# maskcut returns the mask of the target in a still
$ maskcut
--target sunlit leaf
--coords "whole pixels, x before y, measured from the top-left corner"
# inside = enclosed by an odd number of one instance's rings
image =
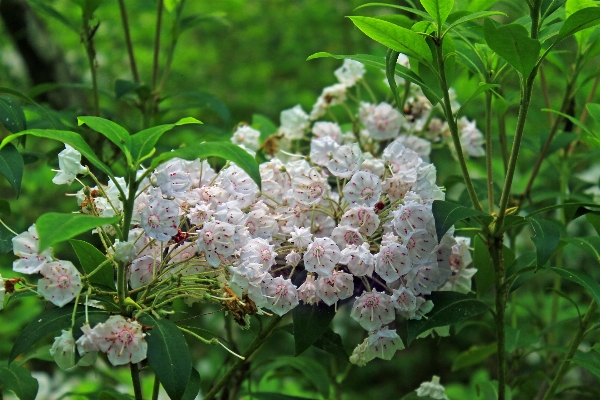
[[[109,218],[102,218],[94,216],[82,214],[62,213],[46,213],[39,217],[36,222],[36,227],[39,237],[39,252],[57,243],[68,240],[80,234],[90,231],[95,228],[100,226],[113,224],[119,222],[121,217],[117,216]]]

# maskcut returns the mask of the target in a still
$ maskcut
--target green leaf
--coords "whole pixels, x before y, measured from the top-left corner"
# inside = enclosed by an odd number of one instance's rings
[[[11,251],[12,249],[12,239],[15,235],[12,234],[4,225],[0,224],[0,254],[5,254]]]
[[[36,226],[39,236],[39,252],[55,244],[72,238],[80,234],[90,231],[98,226],[114,224],[120,221],[121,216],[116,216],[109,218],[102,218],[94,216],[82,214],[62,213],[46,213],[39,217],[36,222]]]
[[[272,370],[283,367],[290,367],[296,369],[306,377],[308,382],[309,382],[324,396],[328,396],[329,392],[329,374],[321,364],[315,360],[303,357],[294,357],[280,356],[272,362],[268,364],[269,369]]]
[[[0,215],[6,216],[10,216],[11,214],[10,203],[7,201],[3,199],[0,199]]]
[[[588,8],[581,9],[570,15],[568,17],[562,26],[555,40],[555,44],[578,32],[595,26],[600,24],[600,8],[596,7],[586,7]]]
[[[201,378],[199,372],[195,368],[191,368],[191,375],[188,384],[182,397],[182,400],[192,400],[196,399],[201,388]]]
[[[469,102],[476,97],[482,93],[483,93],[488,90],[495,88],[499,88],[501,86],[497,84],[489,84],[482,82],[480,82],[478,87],[477,88],[471,95],[461,106],[455,115],[455,119],[458,120],[464,109]]]
[[[55,140],[68,144],[81,153],[86,159],[109,177],[115,181],[115,177],[110,168],[99,159],[91,148],[83,139],[80,134],[70,131],[35,129],[30,129],[7,136],[0,144],[0,149],[4,148],[8,143],[21,136],[28,135]]]
[[[46,16],[54,19],[58,21],[68,28],[73,32],[78,35],[80,34],[80,26],[75,23],[75,22],[70,20],[58,11],[53,7],[48,4],[43,0],[29,0],[28,4],[38,12]]]
[[[420,0],[421,4],[431,17],[437,22],[438,26],[443,25],[451,11],[454,5],[454,0]]]
[[[425,38],[412,31],[389,22],[380,20],[375,18],[354,16],[356,17],[349,17],[358,28],[369,37],[385,46],[394,50],[411,56],[426,64],[431,63],[433,60],[431,52],[425,40]]]
[[[160,125],[143,130],[131,136],[130,149],[133,159],[134,164],[138,166],[141,160],[150,154],[156,144],[163,134],[177,126],[188,124],[202,124],[202,122],[189,117],[188,118],[184,118],[173,124]]]
[[[560,239],[560,229],[554,222],[544,219],[527,217],[526,219],[531,225],[535,233],[535,236],[531,238],[536,247],[537,259],[537,267],[539,268],[544,266],[549,260],[558,246]]]
[[[135,398],[129,395],[120,393],[117,391],[113,389],[102,390],[98,395],[98,400],[132,400]]]
[[[507,353],[513,353],[515,350],[532,346],[540,341],[540,336],[533,333],[526,332],[522,330],[514,328],[510,326],[506,326],[506,339],[506,349]]]
[[[21,400],[35,400],[39,386],[38,381],[32,377],[30,371],[26,368],[13,364],[6,368],[0,368],[0,381],[6,390],[10,390]]]
[[[584,125],[577,119],[567,114],[554,110],[550,109],[545,109],[545,108],[540,111],[552,112],[565,118],[566,118],[575,125],[580,128],[591,136],[595,137],[596,135],[592,132]]]
[[[600,123],[600,104],[592,103],[588,103],[586,106],[588,112],[593,119],[598,123]]]
[[[170,110],[207,109],[213,111],[223,122],[227,126],[230,124],[231,116],[230,112],[226,105],[219,99],[210,93],[195,91],[183,91],[165,98],[161,104],[162,110],[166,111]],[[177,101],[172,101],[177,98]]]
[[[231,25],[229,21],[225,18],[226,14],[223,12],[213,12],[215,13],[203,14],[196,14],[180,19],[179,24],[179,29],[180,33],[200,25],[206,22],[216,22],[222,25],[227,26]]]
[[[0,173],[6,177],[18,197],[20,191],[24,167],[23,158],[14,145],[8,144],[0,149]]]
[[[600,354],[593,352],[589,352],[585,353],[579,350],[577,350],[571,361],[572,362],[584,368],[600,378]]]
[[[94,246],[84,241],[83,241],[73,239],[69,241],[77,256],[85,274],[88,274],[95,270],[98,266],[107,260],[106,255],[101,252]],[[108,262],[90,278],[91,282],[113,289],[115,288],[114,277],[114,270],[111,263]]]
[[[400,400],[434,400],[434,398],[429,396],[419,396],[416,390],[414,391],[409,393],[402,397]]]
[[[337,358],[344,361],[348,361],[349,356],[343,345],[341,336],[333,331],[331,328],[327,328],[321,337],[314,342],[313,345],[315,347],[325,351]]]
[[[582,271],[552,267],[548,268],[548,269],[564,278],[576,283],[584,287],[595,300],[598,303],[600,303],[600,284],[592,277],[588,274]]]
[[[184,336],[172,321],[165,319],[158,319],[150,314],[146,314],[138,319],[141,323],[151,326],[153,329],[147,332],[146,339],[148,346],[148,361],[165,390],[171,399],[179,400],[183,398],[189,382],[191,378],[192,368],[192,362],[188,346]]]
[[[505,13],[497,11],[478,11],[480,12],[475,12],[468,15],[462,17],[453,22],[446,30],[444,34],[446,33],[458,25],[474,20],[483,18],[495,15],[500,15],[507,16]]]
[[[386,77],[391,90],[393,95],[396,102],[396,106],[402,113],[403,106],[405,106],[401,103],[396,83],[395,72],[395,65],[397,65],[397,60],[400,53],[389,48],[386,57]]]
[[[564,239],[567,243],[572,244],[587,252],[595,257],[596,261],[600,262],[600,237],[596,236],[587,236],[589,237],[568,238]]]
[[[471,296],[455,292],[433,292],[429,299],[433,301],[434,306],[432,311],[420,320],[409,320],[407,326],[408,335],[407,336],[407,346],[422,333],[433,328],[450,325],[461,322],[488,310],[488,306],[481,301],[477,300]]]
[[[300,304],[292,310],[294,333],[295,348],[294,352],[294,356],[300,355],[320,338],[329,326],[335,314],[335,307],[322,304],[316,304],[312,305]]]
[[[466,351],[461,353],[455,358],[451,369],[453,372],[467,367],[475,365],[487,359],[491,355],[496,353],[497,349],[497,344],[493,343],[485,346],[473,346]]]
[[[477,271],[474,277],[475,279],[477,294],[477,298],[481,298],[485,296],[494,283],[494,272],[489,251],[484,241],[477,234],[474,238],[473,267],[477,269]]]
[[[483,212],[461,206],[455,203],[439,200],[434,200],[432,207],[438,241],[439,242],[446,232],[458,221],[474,217],[480,217],[486,220],[491,220],[491,216]]]
[[[46,361],[54,362],[54,357],[50,354],[50,350],[53,345],[43,345],[36,348],[32,348],[24,354],[17,364],[22,366],[28,361],[32,359],[38,359]]]
[[[12,133],[15,133],[26,129],[26,121],[24,113],[20,105],[14,100],[10,98],[6,97],[0,97],[0,124],[4,125],[5,128]]]
[[[533,70],[538,60],[541,45],[538,40],[530,38],[527,30],[524,26],[517,24],[511,24],[502,26],[497,29],[493,21],[487,18],[484,23],[484,31],[485,39],[489,47],[497,54],[504,59],[524,77],[527,77]]]
[[[56,128],[60,128],[65,125],[56,117],[56,114],[51,112],[46,108],[40,105],[26,95],[16,90],[10,88],[4,87],[0,87],[0,93],[6,93],[20,98],[31,104],[35,107],[36,112],[46,117],[52,124]]]
[[[102,134],[112,142],[127,155],[129,154],[130,141],[131,141],[129,132],[119,125],[112,121],[100,117],[88,116],[82,116],[77,118],[79,126],[85,124],[92,129]]]
[[[587,222],[591,224],[594,228],[596,231],[596,233],[600,235],[600,215],[593,213],[589,213],[585,215]]]
[[[566,0],[542,0],[542,3],[540,8],[540,12],[542,16],[544,19],[550,15],[564,4]]]
[[[355,8],[356,10],[367,7],[377,7],[375,6],[388,7],[398,9],[417,15],[427,20],[431,19],[430,15],[422,11],[415,8],[408,7],[385,3],[368,3]]]
[[[267,117],[263,115],[257,114],[253,114],[251,127],[261,132],[260,139],[260,143],[264,143],[266,139],[277,132],[277,126]]]
[[[540,273],[535,267],[537,264],[537,254],[531,250],[520,255],[514,262],[510,263],[506,262],[505,265],[510,265],[506,270],[506,276],[509,277],[523,270],[528,269],[530,270],[523,272],[511,282],[509,291],[512,292],[516,290],[528,281],[532,279],[535,275]]]
[[[212,156],[219,157],[233,162],[242,169],[261,187],[261,181],[259,167],[255,159],[247,152],[235,144],[226,142],[207,142],[198,144],[189,145],[170,152],[164,153],[154,158],[151,163],[149,169],[152,170],[164,162],[176,157],[179,157],[188,160],[193,160],[197,158],[203,159]]]
[[[141,84],[132,81],[120,79],[115,80],[115,86],[114,91],[116,101],[121,98],[127,94],[139,88]]]
[[[252,392],[250,396],[246,399],[259,400],[311,400],[310,398],[294,396],[290,395],[282,394],[278,392]]]

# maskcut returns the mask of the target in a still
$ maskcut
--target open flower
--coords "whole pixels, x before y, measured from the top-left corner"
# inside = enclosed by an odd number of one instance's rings
[[[373,331],[378,329],[394,320],[395,316],[394,308],[391,299],[387,294],[378,292],[374,289],[370,292],[364,292],[355,302],[350,315],[354,319],[367,331]]]
[[[335,266],[339,261],[340,257],[340,250],[336,243],[329,238],[316,238],[308,247],[304,255],[304,261],[305,269],[310,272],[315,272],[326,277],[331,276],[333,270]]]
[[[155,198],[141,211],[141,224],[147,235],[159,241],[167,241],[178,232],[179,220],[179,208],[174,201],[159,198]]]
[[[276,277],[262,284],[268,299],[266,306],[268,308],[278,315],[282,316],[298,305],[298,295],[296,287],[292,283],[290,279],[286,280],[281,277]]]
[[[39,272],[45,277],[42,279],[38,280],[38,292],[45,298],[60,308],[75,298],[77,294],[81,291],[81,278],[78,271],[70,261],[59,260],[47,263],[43,265]]]
[[[28,230],[12,238],[13,251],[20,259],[13,262],[13,271],[28,274],[38,273],[43,266],[52,259],[51,255],[52,249],[49,248],[39,253],[39,237],[34,223]]]
[[[126,319],[120,315],[110,316],[106,322],[96,325],[93,330],[100,339],[97,344],[101,351],[106,352],[109,360],[114,366],[140,362],[146,358],[147,354],[147,344],[144,338],[145,334],[142,331],[142,326],[136,321],[130,319]]]
[[[351,180],[346,185],[343,190],[344,198],[353,205],[365,205],[372,208],[379,200],[382,189],[381,181],[378,177],[368,172],[360,171],[353,175]]]
[[[353,275],[343,272],[334,271],[331,277],[320,277],[316,283],[316,294],[328,305],[332,305],[338,301],[350,297],[353,293],[354,290]]]
[[[65,143],[65,149],[58,154],[59,168],[57,175],[52,180],[53,183],[58,184],[65,184],[70,185],[76,177],[75,175],[87,173],[88,168],[81,165],[81,153],[69,145]]]

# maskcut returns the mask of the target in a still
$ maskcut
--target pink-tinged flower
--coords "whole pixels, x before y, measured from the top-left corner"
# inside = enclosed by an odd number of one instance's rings
[[[130,319],[126,319],[119,315],[109,317],[106,322],[98,324],[93,329],[100,340],[97,345],[101,351],[106,352],[109,360],[114,366],[140,362],[146,358],[147,354],[147,344],[144,338],[145,334],[142,331],[142,326],[136,321]]]
[[[417,183],[417,176],[415,170],[405,171],[396,173],[392,176],[385,179],[382,185],[384,191],[390,199],[390,200],[394,201],[403,198]]]
[[[312,168],[305,174],[294,176],[292,180],[292,194],[295,200],[306,205],[312,205],[317,203],[326,195],[329,190],[329,186],[325,177],[314,168]]]
[[[332,158],[328,161],[327,166],[332,174],[340,178],[349,178],[361,167],[363,160],[362,153],[358,144],[355,143],[350,146],[346,145],[340,146],[333,154]]]
[[[337,123],[324,121],[319,121],[314,124],[312,128],[312,132],[316,138],[330,137],[338,143],[341,143],[343,134],[341,128]]]
[[[279,131],[287,138],[291,140],[300,139],[303,137],[310,124],[310,120],[308,114],[306,114],[300,105],[296,105],[295,107],[282,111],[280,115],[280,123],[281,125]]]
[[[391,322],[395,319],[394,308],[391,299],[387,294],[378,292],[374,289],[370,292],[364,292],[355,302],[350,315],[354,319],[367,331],[373,331],[378,329],[382,326]]]
[[[435,262],[433,263],[428,263],[415,265],[407,275],[406,278],[407,282],[407,286],[411,291],[417,295],[422,295],[431,294],[431,292],[435,290],[444,282],[440,278],[440,271]]]
[[[395,330],[391,330],[387,327],[384,327],[374,332],[371,332],[367,340],[366,353],[368,354],[368,358],[372,357],[373,358],[377,357],[386,360],[391,360],[396,351],[404,349],[404,345],[401,339],[398,335]]]
[[[52,180],[53,183],[58,184],[65,184],[70,185],[78,174],[83,174],[88,172],[88,168],[81,165],[81,153],[69,145],[65,143],[65,149],[58,154],[59,168],[57,175]]]
[[[86,323],[80,328],[83,333],[76,342],[78,352],[81,356],[85,356],[87,354],[94,353],[100,350],[99,345],[102,339],[98,336],[97,332],[93,329]]]
[[[353,293],[354,290],[353,275],[343,272],[334,271],[331,277],[319,277],[316,283],[316,294],[328,305],[332,305],[338,301],[350,297]]]
[[[400,112],[390,105],[390,104],[383,102],[376,106],[375,105],[362,102],[359,111],[359,117],[362,123],[369,132],[374,140],[380,141],[395,138],[398,134],[402,125],[403,118]]]
[[[281,277],[277,277],[262,285],[268,299],[266,307],[278,315],[282,316],[298,305],[298,295],[296,287],[292,283],[290,279],[286,280]]]
[[[421,204],[413,202],[407,202],[400,206],[398,210],[393,211],[393,224],[396,231],[401,237],[408,237],[411,232],[422,229],[426,229],[429,221],[433,219],[433,212],[425,206]]]
[[[356,82],[360,80],[366,72],[366,70],[363,64],[359,62],[352,60],[348,59],[344,59],[343,65],[334,71],[334,74],[337,78],[340,83],[350,87],[357,83]]]
[[[130,274],[129,279],[131,288],[134,289],[138,288],[151,282],[157,274],[161,265],[160,260],[157,260],[154,256],[146,255],[134,260],[129,267]]]
[[[248,241],[248,242],[241,250],[240,260],[243,262],[258,263],[264,266],[267,271],[271,266],[275,264],[275,258],[277,254],[274,250],[274,245],[270,245],[267,240],[260,238],[256,238]]]
[[[208,203],[200,202],[193,207],[193,208],[189,209],[187,216],[192,224],[196,226],[202,226],[205,222],[209,220],[214,213]]]
[[[305,269],[310,272],[315,272],[326,277],[331,276],[333,270],[335,266],[339,261],[340,257],[340,249],[331,238],[317,238],[308,246],[307,250],[304,254],[304,261]]]
[[[340,264],[346,265],[351,273],[355,276],[367,276],[371,277],[376,263],[376,257],[370,252],[369,243],[364,243],[360,246],[355,245],[346,247],[341,253]]]
[[[407,248],[414,264],[426,263],[429,259],[431,254],[437,245],[437,242],[433,236],[426,230],[417,230],[412,233],[405,242]]]
[[[260,132],[247,125],[240,125],[233,134],[231,138],[231,142],[238,145],[242,145],[254,151],[258,150],[260,146],[259,140],[260,138]]]
[[[157,198],[153,198],[150,202],[141,212],[141,224],[147,235],[159,241],[166,242],[178,232],[179,220],[179,208],[174,201]]]
[[[59,307],[63,306],[75,298],[77,294],[81,291],[81,278],[78,271],[70,261],[59,260],[47,263],[43,265],[39,272],[45,277],[38,280],[38,291],[43,297]]]
[[[308,274],[305,281],[298,289],[298,294],[299,300],[301,300],[306,304],[311,305],[317,303],[321,300],[317,295],[316,290],[315,279],[314,275]]]
[[[259,192],[256,184],[246,172],[236,165],[233,165],[221,171],[222,181],[223,188],[231,195],[231,197],[239,203],[239,207],[246,207],[253,203]]]
[[[350,203],[354,205],[365,205],[372,208],[379,200],[382,190],[381,181],[378,177],[368,172],[360,171],[353,175],[351,180],[346,185],[343,190],[344,198]]]
[[[219,256],[223,256],[225,257],[233,255],[236,249],[236,244],[234,238],[236,231],[234,226],[225,222],[216,221],[212,221],[205,224],[202,230],[199,231],[199,236],[196,242],[199,252],[204,251],[207,262],[216,268],[221,262]]]
[[[417,299],[414,293],[409,289],[403,286],[398,289],[394,289],[391,297],[394,307],[398,310],[402,312],[409,313],[416,311],[417,307]]]
[[[331,237],[341,249],[343,249],[351,245],[361,245],[364,241],[360,233],[358,228],[347,225],[339,225],[332,231]]]
[[[423,161],[416,152],[406,147],[401,143],[394,141],[384,149],[382,156],[383,160],[389,163],[391,169],[394,174],[401,172],[409,171],[418,167],[423,164]]]
[[[48,262],[52,261],[51,253],[53,249],[49,248],[39,253],[39,239],[35,225],[34,223],[28,230],[12,238],[13,250],[14,254],[20,258],[20,259],[13,262],[13,271],[28,274],[38,273],[43,266]]]
[[[230,281],[242,289],[242,290],[247,291],[250,286],[258,287],[262,284],[262,280],[266,277],[267,271],[264,266],[258,263],[247,262],[241,264],[236,267],[229,267],[229,271],[232,273]]]
[[[170,197],[177,197],[184,193],[191,186],[192,182],[190,175],[186,172],[185,167],[181,158],[174,158],[162,164],[156,169],[155,174],[157,184],[160,186],[161,192]]]
[[[395,281],[410,271],[412,265],[412,261],[407,248],[403,245],[399,243],[391,243],[386,246],[381,247],[379,252],[376,256],[376,261],[375,272],[388,283]]]
[[[344,213],[340,222],[340,225],[347,225],[358,228],[360,232],[364,233],[366,236],[370,236],[375,233],[380,223],[379,217],[377,215],[371,207],[362,206],[350,207],[345,213]]]
[[[252,237],[258,237],[268,239],[277,233],[278,229],[278,224],[276,219],[267,205],[262,201],[258,201],[252,205],[246,219],[245,225]]]
[[[318,165],[322,166],[326,166],[332,158],[339,146],[335,139],[330,136],[325,136],[321,138],[313,138],[311,141],[311,149],[309,155],[312,162]]]
[[[298,253],[295,251],[291,251],[286,257],[286,263],[294,267],[296,267],[298,265],[302,258],[302,255]]]
[[[292,243],[300,249],[305,248],[312,243],[312,235],[310,232],[310,228],[294,226],[291,234],[291,238],[287,240]]]

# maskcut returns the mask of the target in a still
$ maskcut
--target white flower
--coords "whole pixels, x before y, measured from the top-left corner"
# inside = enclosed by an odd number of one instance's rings
[[[262,264],[250,262],[245,262],[235,267],[229,267],[229,271],[232,273],[231,278],[231,282],[239,287],[243,290],[248,290],[249,286],[259,287],[267,274],[267,271]]]
[[[69,261],[60,260],[46,263],[42,266],[39,272],[45,277],[38,280],[38,291],[43,297],[59,307],[63,306],[75,298],[77,294],[81,291],[81,278],[79,273],[73,264]]]
[[[342,250],[351,245],[360,245],[363,243],[363,239],[360,233],[358,228],[347,225],[339,225],[332,231],[331,237]]]
[[[135,241],[120,242],[117,238],[114,245],[114,254],[115,260],[127,263],[132,261],[136,255]]]
[[[216,268],[221,262],[219,256],[227,257],[232,255],[236,249],[236,245],[234,237],[235,233],[235,227],[232,225],[225,222],[215,221],[210,221],[204,225],[203,229],[198,232],[199,236],[196,243],[200,252],[204,251],[207,262]]]
[[[423,161],[416,152],[406,147],[401,142],[394,141],[384,149],[382,156],[383,160],[388,162],[393,173],[406,172],[416,168],[423,164]]]
[[[298,265],[302,258],[302,255],[300,254],[295,251],[291,251],[287,256],[286,254],[286,263],[294,267]]]
[[[404,349],[404,345],[401,339],[398,335],[395,330],[391,330],[387,327],[384,327],[374,332],[371,332],[366,340],[367,344],[365,348],[366,358],[369,359],[380,358],[386,360],[391,360],[397,350],[401,350]]]
[[[252,205],[248,213],[245,225],[251,236],[267,239],[276,234],[279,228],[275,217],[267,205],[262,201],[258,201]]]
[[[395,308],[402,312],[409,313],[416,311],[417,305],[417,299],[414,293],[409,289],[403,286],[398,289],[394,289],[393,294],[391,298]]]
[[[361,165],[360,169],[364,171],[369,172],[379,177],[383,174],[385,170],[385,166],[384,162],[380,159],[374,158],[372,154],[368,152],[363,153],[364,160]]]
[[[401,143],[406,147],[414,151],[421,157],[424,162],[429,162],[429,156],[431,152],[431,142],[414,135],[401,135],[394,141]]]
[[[420,203],[412,202],[405,202],[405,204],[400,205],[399,209],[392,212],[393,216],[394,216],[393,223],[395,229],[398,234],[403,237],[408,237],[411,232],[418,230],[425,230],[429,221],[433,219],[433,214],[431,210]]]
[[[279,131],[286,137],[291,140],[301,139],[308,128],[310,124],[310,120],[308,114],[306,114],[300,105],[296,105],[295,107],[282,111],[280,115],[280,123],[281,125]]]
[[[295,200],[306,205],[312,205],[318,203],[328,191],[329,187],[326,178],[314,168],[312,168],[305,174],[294,176],[292,180],[292,194]]]
[[[361,206],[349,208],[343,215],[339,225],[349,225],[358,228],[360,232],[364,233],[365,235],[370,236],[376,231],[379,226],[380,222],[379,218],[371,207]]]
[[[100,350],[107,353],[108,358],[112,365],[116,366],[131,363],[137,363],[145,359],[147,354],[147,344],[144,338],[145,334],[142,331],[142,326],[136,321],[130,319],[126,319],[119,315],[109,317],[106,322],[96,325],[93,329],[100,340],[97,344]]]
[[[261,132],[247,125],[239,125],[233,134],[231,140],[231,142],[238,145],[242,145],[247,148],[256,151],[259,149],[260,145],[259,141]]]
[[[394,201],[402,198],[416,185],[417,177],[416,171],[413,168],[413,170],[398,172],[391,176],[385,179],[382,185],[383,190],[392,201]]]
[[[324,121],[319,121],[314,124],[312,128],[312,132],[316,138],[320,138],[329,137],[333,139],[337,144],[341,144],[343,134],[341,128],[337,123]]]
[[[361,167],[363,160],[361,150],[357,143],[350,146],[344,145],[337,148],[332,157],[326,165],[332,174],[340,178],[349,178]]]
[[[153,256],[146,255],[134,260],[129,267],[130,274],[129,278],[130,284],[132,289],[136,289],[151,282],[160,268],[160,261]]]
[[[300,227],[294,226],[291,234],[291,238],[287,240],[292,243],[300,249],[306,248],[312,241],[312,235],[310,232],[310,228]]]
[[[222,186],[231,196],[231,198],[239,203],[239,207],[247,207],[255,201],[258,193],[258,186],[246,172],[236,165],[234,165],[221,171],[221,176],[223,177]]]
[[[335,266],[339,261],[340,257],[340,250],[334,241],[329,238],[317,238],[308,246],[307,250],[304,254],[304,261],[305,269],[310,272],[314,272],[327,277],[331,275]]]
[[[50,350],[50,353],[61,370],[66,370],[75,366],[75,341],[71,330],[62,330],[61,336],[55,338],[54,342]]]
[[[407,248],[403,245],[398,243],[391,243],[386,246],[382,246],[379,253],[376,256],[376,261],[375,272],[388,283],[395,281],[410,271],[412,265],[412,261]]]
[[[243,262],[258,263],[264,266],[268,270],[271,266],[275,264],[275,258],[277,254],[274,250],[274,245],[269,244],[269,241],[261,238],[256,238],[248,241],[248,242],[241,250],[240,260]]]
[[[58,174],[51,181],[56,184],[65,184],[70,185],[78,174],[83,174],[88,172],[88,168],[81,165],[81,153],[76,150],[68,144],[65,144],[65,149],[58,154],[59,168]]]
[[[53,249],[49,248],[39,253],[39,237],[34,223],[28,230],[12,238],[13,251],[20,259],[13,262],[13,271],[28,274],[38,273],[43,266],[48,262],[52,261],[51,253]]]
[[[80,328],[83,333],[76,342],[78,352],[82,356],[89,354],[94,354],[100,350],[98,346],[101,340],[96,331],[94,330],[87,323]]]
[[[0,310],[2,310],[4,306],[4,303],[6,291],[4,284],[4,280],[0,274]]]
[[[198,226],[202,226],[205,222],[209,220],[212,215],[214,214],[214,210],[211,209],[210,205],[206,203],[201,202],[196,204],[193,208],[189,209],[187,216],[192,224]]]
[[[305,281],[298,289],[298,295],[299,299],[303,301],[306,304],[311,305],[319,302],[320,298],[317,295],[316,291],[315,278],[313,274],[308,274]]]
[[[353,276],[350,274],[344,272],[334,271],[331,277],[320,276],[316,283],[316,294],[328,305],[332,305],[338,301],[350,297],[353,293],[354,289]]]
[[[344,59],[343,65],[334,71],[334,73],[340,83],[345,85],[348,87],[354,86],[353,85],[362,78],[366,71],[364,66],[362,63],[349,59]]]
[[[368,172],[360,171],[353,175],[351,180],[345,185],[343,192],[345,199],[353,205],[364,205],[372,207],[378,202],[382,191],[381,181],[378,177]]]
[[[185,169],[185,166],[182,159],[178,158],[174,158],[162,164],[156,169],[155,174],[157,184],[159,185],[162,192],[167,196],[172,197],[176,197],[182,194],[192,186],[192,179]]]
[[[383,102],[376,106],[368,103],[362,103],[360,104],[359,115],[361,122],[369,132],[374,140],[380,141],[395,138],[399,133],[402,123],[403,118],[400,112],[389,104],[384,102]]]
[[[325,136],[320,138],[312,138],[311,143],[311,149],[309,155],[312,162],[318,165],[326,166],[332,158],[335,151],[338,149],[339,145],[331,136]]]
[[[166,242],[178,232],[179,220],[179,208],[174,201],[158,198],[153,198],[150,202],[141,212],[141,225],[147,235],[159,241]]]
[[[346,98],[347,86],[341,83],[330,86],[324,88],[321,94],[314,105],[310,114],[310,119],[315,120],[323,116],[328,108],[342,103]]]
[[[431,253],[432,253],[437,245],[437,241],[428,231],[420,229],[415,231],[409,236],[405,242],[407,248],[414,264],[424,263],[428,261]]]
[[[434,399],[440,399],[449,400],[445,393],[445,388],[440,383],[440,378],[434,375],[431,382],[423,382],[417,390],[417,396],[421,397],[425,397],[427,396]]]
[[[376,263],[376,258],[370,251],[368,243],[363,243],[361,246],[351,245],[342,250],[341,254],[340,263],[346,265],[351,273],[356,276],[367,276],[371,277]]]
[[[474,157],[480,157],[485,156],[485,151],[484,147],[485,141],[484,135],[476,127],[476,121],[469,122],[466,117],[462,117],[458,122],[460,133],[460,140],[464,153],[469,156]]]
[[[370,292],[364,292],[355,302],[350,315],[354,319],[367,331],[374,331],[393,321],[395,317],[394,308],[391,299],[387,294],[378,292],[374,289]]]
[[[269,299],[266,306],[268,308],[278,315],[282,316],[298,305],[298,296],[296,287],[292,284],[291,280],[285,280],[281,277],[277,277],[262,285],[266,295]]]

